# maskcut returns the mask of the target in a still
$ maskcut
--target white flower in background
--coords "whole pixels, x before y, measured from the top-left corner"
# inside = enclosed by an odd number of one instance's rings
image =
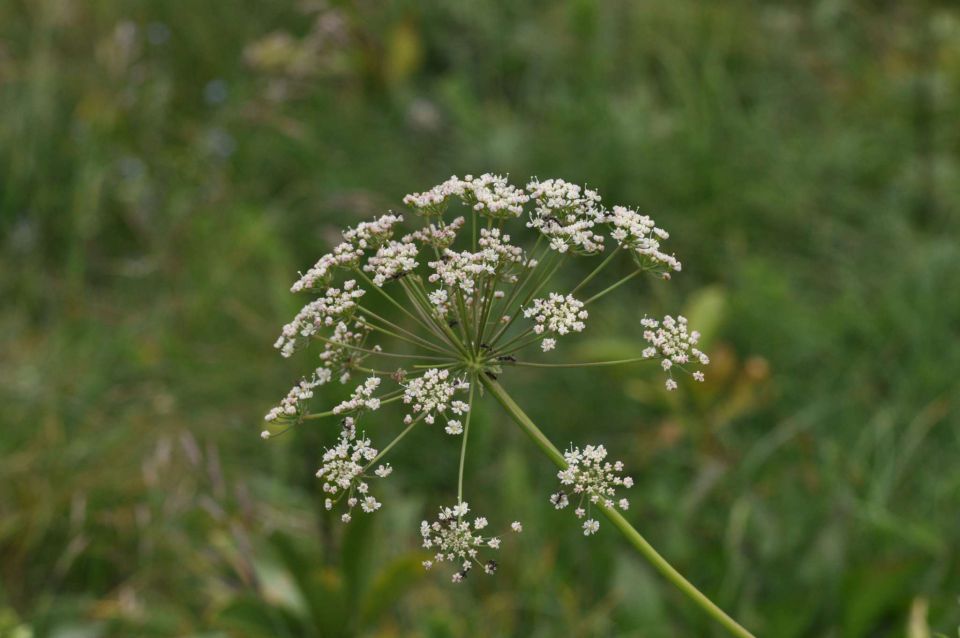
[[[697,331],[688,332],[687,319],[681,315],[675,318],[668,315],[661,321],[646,317],[640,321],[645,330],[642,337],[650,344],[642,353],[645,358],[661,357],[661,367],[671,375],[665,382],[666,390],[675,390],[678,386],[671,373],[676,366],[686,370],[685,366],[696,363],[703,365],[709,365],[709,357],[696,347],[700,337]],[[704,378],[702,371],[696,370],[691,373],[695,380],[702,382]]]
[[[624,498],[615,501],[617,487],[630,488],[633,484],[632,478],[620,476],[624,465],[619,461],[612,463],[606,461],[607,451],[603,445],[588,445],[581,450],[573,446],[563,454],[567,465],[566,469],[560,470],[557,475],[563,488],[549,497],[556,510],[564,508],[569,504],[569,495],[580,500],[574,514],[579,518],[583,518],[594,505],[625,510],[629,507],[629,501]],[[591,535],[599,529],[599,522],[591,518],[583,524],[584,535]],[[587,511],[582,506],[587,505]]]

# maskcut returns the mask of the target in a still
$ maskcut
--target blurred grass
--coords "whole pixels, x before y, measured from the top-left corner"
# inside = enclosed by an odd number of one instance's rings
[[[259,417],[299,374],[270,349],[275,332],[297,309],[288,282],[326,248],[337,227],[399,205],[399,197],[455,173],[494,171],[586,181],[612,202],[638,204],[668,229],[686,270],[669,285],[642,283],[596,312],[576,352],[590,358],[637,350],[637,317],[684,308],[707,335],[713,362],[707,384],[667,398],[643,369],[568,371],[554,375],[510,373],[526,409],[561,440],[604,440],[637,470],[633,521],[695,582],[762,636],[869,637],[950,633],[960,624],[957,501],[960,490],[960,247],[958,243],[960,11],[950,2],[598,2],[240,2],[9,0],[0,4],[0,289],[0,636],[713,636],[713,629],[609,535],[587,545],[545,502],[553,474],[492,406],[479,413],[471,460],[477,497],[493,510],[524,513],[525,533],[504,555],[498,578],[457,588],[416,571],[415,522],[447,493],[454,460],[409,446],[395,465],[422,469],[397,473],[387,507],[368,526],[341,530],[319,508],[312,473],[325,433],[306,429],[264,446],[257,437]]]

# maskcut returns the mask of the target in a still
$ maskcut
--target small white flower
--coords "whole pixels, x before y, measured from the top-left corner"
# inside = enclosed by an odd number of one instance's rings
[[[446,432],[451,435],[460,435],[463,431],[463,427],[460,421],[456,420],[449,420],[445,429]]]
[[[565,296],[557,293],[550,293],[547,298],[536,299],[522,311],[525,318],[533,318],[534,322],[533,330],[535,334],[565,335],[571,332],[581,332],[585,327],[585,320],[588,316],[583,303],[570,295]],[[555,346],[555,339],[551,338],[542,340],[541,347],[543,351],[552,350]]]
[[[521,523],[519,521],[515,521],[511,523],[511,528],[514,532],[519,533],[523,531],[523,527]]]
[[[378,246],[392,236],[394,226],[403,221],[402,217],[387,213],[372,222],[363,222],[355,228],[346,230],[343,234],[343,242],[334,249],[333,253],[325,255],[290,288],[292,292],[312,290],[318,286],[327,284],[336,268],[350,269],[358,264],[368,249]]]
[[[567,506],[567,490],[579,497],[579,503],[573,514],[578,518],[582,518],[588,514],[583,506],[602,505],[606,507],[626,509],[629,505],[627,499],[614,500],[618,486],[628,488],[634,484],[630,477],[623,477],[619,474],[623,469],[623,465],[620,461],[613,463],[606,461],[607,451],[603,445],[588,445],[582,449],[572,447],[563,454],[568,468],[559,471],[557,475],[565,489],[551,495],[550,500],[557,510]],[[597,523],[591,516],[584,525],[585,534],[589,535],[597,530],[592,526]],[[589,522],[591,531],[587,533]]]
[[[384,465],[379,465],[375,471],[375,475],[381,478],[385,478],[393,472],[393,468],[389,463]]]
[[[603,222],[604,217],[600,204],[601,198],[596,192],[558,179],[549,179],[541,182],[537,180],[532,181],[525,187],[536,205],[526,226],[539,230],[549,240],[551,249],[563,253],[568,251],[583,254],[594,254],[603,250],[604,237],[593,231],[596,225]]]
[[[461,569],[454,574],[454,582],[460,582],[475,565],[482,565],[479,558],[480,550],[485,548],[498,549],[500,542],[497,537],[486,538],[477,533],[488,526],[487,518],[477,517],[472,524],[463,518],[469,510],[468,504],[464,502],[452,507],[441,507],[436,522],[421,521],[420,528],[424,548],[437,551],[433,559],[437,562],[450,562],[457,563]]]
[[[458,232],[465,223],[465,218],[461,216],[456,218],[449,223],[440,225],[430,224],[417,231],[411,233],[403,237],[403,241],[408,243],[413,242],[417,242],[440,249],[445,249],[454,243]]]
[[[264,430],[260,433],[260,437],[265,440],[270,438],[270,433],[268,430]]]
[[[599,529],[600,525],[598,521],[592,518],[586,520],[583,524],[583,530],[584,536],[589,536],[596,533]]]
[[[364,410],[369,410],[374,411],[380,408],[380,399],[372,395],[381,384],[381,379],[375,376],[371,376],[366,379],[363,384],[357,386],[349,399],[342,402],[336,406],[332,410],[334,414],[359,413]]]
[[[427,277],[430,283],[439,283],[448,288],[455,290],[464,297],[464,303],[470,304],[476,291],[483,288],[492,278],[512,283],[516,281],[515,271],[524,261],[522,249],[509,243],[510,235],[502,235],[497,228],[492,229],[481,229],[477,252],[464,251],[458,252],[446,248],[442,254],[442,258],[427,264],[435,271]],[[446,296],[441,299],[446,303]],[[441,306],[435,301],[435,305]]]
[[[379,248],[374,256],[370,257],[367,264],[362,268],[366,272],[373,273],[373,281],[375,285],[381,287],[388,282],[412,271],[419,265],[416,259],[419,249],[412,243],[390,241]]]
[[[700,336],[697,331],[688,331],[686,318],[680,315],[675,319],[668,315],[661,321],[646,317],[641,320],[641,324],[645,329],[642,337],[651,345],[645,349],[642,354],[645,358],[661,357],[661,365],[665,371],[670,372],[675,365],[685,370],[685,366],[695,363],[705,366],[709,364],[709,357],[696,347]],[[674,390],[679,386],[671,376],[664,384],[668,391]],[[701,383],[704,379],[702,370],[696,370],[692,372],[693,378]]]
[[[477,212],[497,219],[516,217],[522,214],[524,204],[530,199],[524,192],[509,184],[505,177],[491,174],[484,174],[477,178],[468,175],[463,179],[453,176],[441,184],[425,192],[407,195],[404,199],[404,203],[416,209],[418,213],[428,216],[441,215],[446,208],[450,199],[457,198]]]
[[[322,458],[323,464],[316,473],[317,478],[322,479],[322,491],[330,496],[325,501],[325,509],[332,509],[334,501],[345,495],[347,506],[351,510],[361,501],[354,494],[366,495],[362,500],[361,509],[368,514],[379,509],[381,505],[374,497],[367,495],[369,488],[366,471],[368,463],[377,457],[378,451],[372,447],[369,438],[356,438],[354,430],[344,429],[337,444],[325,450]],[[384,473],[375,472],[378,477],[382,478],[388,475],[388,471]],[[349,510],[344,519],[349,522]]]
[[[349,280],[340,288],[328,288],[323,296],[309,303],[301,309],[292,321],[283,327],[281,335],[274,345],[285,358],[291,356],[297,347],[324,328],[333,327],[339,322],[349,319],[355,312],[357,307],[357,300],[365,294],[364,290],[358,287],[355,280]]]
[[[414,414],[423,415],[425,423],[433,424],[437,414],[445,416],[448,410],[455,415],[464,415],[469,409],[469,405],[461,401],[452,399],[455,393],[469,389],[469,384],[463,379],[450,378],[450,373],[448,369],[431,368],[421,376],[410,379],[404,387],[403,402],[412,406]],[[412,422],[413,416],[408,414],[407,418]]]
[[[361,509],[366,513],[371,513],[381,508],[381,504],[374,497],[370,496],[366,496],[361,503]]]
[[[611,236],[618,244],[632,252],[641,266],[664,272],[668,270],[681,271],[681,263],[672,255],[668,255],[660,250],[659,240],[668,238],[669,234],[657,226],[649,216],[642,215],[631,209],[620,206],[614,206],[612,211],[606,216],[605,221],[612,226]]]

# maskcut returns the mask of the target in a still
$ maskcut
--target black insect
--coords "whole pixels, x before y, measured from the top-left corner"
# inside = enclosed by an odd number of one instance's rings
[[[489,371],[485,371],[485,375],[491,379],[496,381],[498,378],[498,376]]]
[[[502,355],[497,357],[497,361],[502,362],[507,362],[512,363],[517,361],[517,360],[514,356],[510,355]]]

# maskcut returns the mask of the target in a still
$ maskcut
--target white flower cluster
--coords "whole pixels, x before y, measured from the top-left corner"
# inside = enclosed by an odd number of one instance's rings
[[[278,406],[272,407],[263,419],[268,422],[273,422],[279,420],[293,420],[301,414],[303,404],[314,396],[313,389],[329,380],[331,372],[327,369],[320,366],[309,379],[303,379],[291,389]],[[263,438],[270,438],[267,430],[265,437],[262,433]]]
[[[343,288],[329,288],[323,296],[311,302],[302,308],[291,322],[283,327],[281,335],[274,344],[285,358],[292,355],[300,341],[317,333],[320,328],[332,326],[352,315],[357,306],[356,300],[364,295],[365,291],[357,286],[355,280],[350,280],[344,283]]]
[[[604,237],[593,230],[595,226],[603,221],[604,215],[600,203],[602,198],[594,191],[557,179],[549,179],[544,181],[532,181],[527,186],[527,190],[536,205],[527,226],[539,230],[550,242],[550,247],[560,253],[570,251],[581,254],[596,254],[604,249]]]
[[[387,282],[412,271],[419,265],[416,259],[419,250],[413,243],[390,241],[379,247],[375,255],[370,257],[367,264],[363,267],[363,271],[373,273],[373,283],[381,288]]]
[[[485,174],[476,179],[469,175],[464,178],[465,190],[465,200],[477,212],[485,213],[494,218],[512,218],[519,217],[523,212],[523,206],[530,199],[523,191],[509,184],[506,177],[489,174]]]
[[[459,434],[462,430],[462,425],[459,420],[448,419],[446,415],[447,410],[458,416],[465,414],[469,409],[469,405],[462,401],[452,399],[456,392],[469,389],[469,383],[463,379],[451,379],[449,369],[430,368],[422,376],[411,379],[404,387],[403,403],[412,405],[413,413],[405,416],[405,423],[411,423],[416,415],[422,415],[425,423],[434,424],[436,415],[441,414],[447,423],[446,431],[451,434]]]
[[[372,395],[380,385],[381,379],[375,376],[371,376],[366,379],[363,384],[356,387],[350,398],[342,402],[333,408],[333,413],[338,415],[346,413],[358,413],[365,410],[376,411],[380,406],[380,399]]]
[[[456,252],[447,248],[443,253],[441,260],[429,262],[429,266],[435,271],[428,276],[429,283],[441,282],[445,286],[461,290],[468,298],[473,295],[478,281],[483,276],[493,276],[496,271],[496,261],[488,259],[488,255],[483,252],[474,253],[467,251]]]
[[[451,508],[447,507],[440,508],[437,520],[431,523],[425,520],[421,522],[420,530],[423,540],[423,547],[435,551],[433,560],[424,561],[423,566],[429,570],[434,564],[447,561],[460,563],[460,569],[451,577],[454,583],[462,582],[474,565],[481,566],[486,574],[494,574],[498,565],[492,560],[481,563],[478,552],[484,548],[499,549],[500,543],[499,537],[486,537],[477,533],[489,526],[485,517],[478,517],[471,523],[464,519],[470,508],[465,501]],[[514,530],[518,531],[519,523],[514,523]]]
[[[649,267],[656,267],[660,264],[668,270],[681,271],[681,263],[675,256],[666,254],[660,250],[659,240],[665,240],[669,238],[669,233],[655,225],[654,221],[647,215],[642,215],[636,211],[622,206],[614,206],[613,210],[607,215],[606,221],[614,227],[610,235],[620,245],[632,251],[640,263]]]
[[[345,496],[348,509],[340,518],[345,522],[350,522],[352,509],[358,505],[364,513],[371,513],[381,508],[381,503],[374,497],[369,494],[366,471],[367,465],[377,457],[378,451],[372,447],[369,438],[357,438],[353,429],[345,429],[336,445],[324,451],[322,465],[315,475],[323,481],[322,489],[328,496],[325,500],[325,508],[330,511],[338,501]],[[382,478],[390,474],[393,469],[388,466],[380,466],[375,471],[375,475]]]
[[[338,322],[332,334],[324,344],[324,348],[319,357],[327,373],[322,374],[319,368],[317,372],[319,378],[324,378],[319,384],[328,383],[334,373],[338,374],[340,383],[346,383],[350,378],[350,368],[364,359],[368,354],[355,349],[363,345],[371,329],[361,318],[351,328],[345,321]],[[374,345],[371,350],[379,352],[380,346]]]
[[[686,364],[695,361],[702,365],[709,365],[709,357],[696,347],[700,337],[699,331],[688,331],[686,318],[680,315],[675,319],[668,315],[661,322],[644,316],[640,324],[646,329],[643,334],[644,339],[651,345],[642,352],[644,358],[662,357],[661,367],[671,375],[665,382],[666,390],[675,390],[678,386],[672,375],[674,364],[682,368]],[[704,381],[703,371],[697,370],[692,372],[693,379],[700,382]]]
[[[429,266],[435,271],[428,276],[429,283],[438,283],[449,288],[459,289],[465,297],[464,301],[469,302],[481,283],[495,277],[509,283],[515,282],[517,277],[512,270],[519,264],[525,263],[522,249],[509,243],[510,237],[494,229],[481,229],[477,252],[444,250],[441,260],[429,262]],[[445,290],[443,294],[430,300],[441,309],[448,300]]]
[[[350,269],[358,265],[367,249],[378,246],[391,238],[395,225],[403,221],[403,217],[391,214],[386,214],[371,222],[362,222],[355,228],[346,230],[342,235],[343,240],[331,253],[323,255],[318,262],[297,280],[291,287],[292,292],[306,291],[328,283],[334,269],[338,267]]]
[[[524,192],[509,184],[506,177],[487,173],[476,178],[468,174],[463,180],[454,176],[425,192],[410,194],[403,198],[404,203],[418,210],[421,215],[441,215],[446,208],[450,199],[456,197],[475,211],[496,218],[518,217],[522,214],[524,205],[529,199]]]
[[[588,445],[582,451],[578,448],[572,447],[565,452],[564,456],[568,467],[557,474],[561,484],[571,491],[573,495],[579,495],[579,503],[574,513],[581,519],[589,513],[582,508],[585,500],[588,508],[592,505],[599,505],[610,508],[618,507],[623,510],[629,509],[629,501],[624,497],[615,502],[616,488],[620,486],[627,488],[633,487],[632,477],[622,477],[623,464],[619,461],[612,463],[605,461],[608,452],[603,445]],[[549,498],[557,510],[566,507],[569,503],[568,492],[562,489]],[[590,516],[582,525],[585,536],[593,535],[599,528],[599,522]]]
[[[368,355],[353,349],[362,345],[370,330],[368,326],[359,320],[352,329],[347,323],[341,321],[337,323],[332,334],[320,354],[321,366],[316,369],[309,379],[304,379],[290,390],[284,399],[267,413],[265,420],[269,422],[280,420],[285,421],[294,420],[302,413],[305,403],[314,396],[313,389],[330,382],[334,374],[338,374],[340,383],[346,383],[351,377],[350,369],[352,365],[360,362]],[[262,438],[269,438],[270,433],[266,431]],[[373,346],[373,350],[379,350],[379,346]]]
[[[504,234],[497,228],[490,229],[481,229],[478,244],[481,249],[479,252],[483,254],[488,262],[496,264],[500,268],[508,267],[514,264],[524,263],[523,249],[510,244],[510,235]],[[510,277],[506,279],[511,283],[515,281],[515,277]]]
[[[454,243],[458,231],[462,228],[465,223],[465,218],[461,216],[456,218],[447,224],[443,224],[442,222],[438,225],[431,223],[418,230],[408,234],[403,237],[402,241],[406,243],[419,242],[439,249],[443,249],[447,248]]]
[[[557,293],[550,293],[548,297],[534,300],[532,305],[522,310],[525,318],[533,317],[535,324],[532,330],[537,334],[555,334],[563,336],[571,331],[580,332],[585,328],[584,320],[588,317],[588,313],[584,308],[584,304],[570,295],[563,296]],[[555,346],[555,338],[546,338],[540,343],[543,351],[552,350]]]

